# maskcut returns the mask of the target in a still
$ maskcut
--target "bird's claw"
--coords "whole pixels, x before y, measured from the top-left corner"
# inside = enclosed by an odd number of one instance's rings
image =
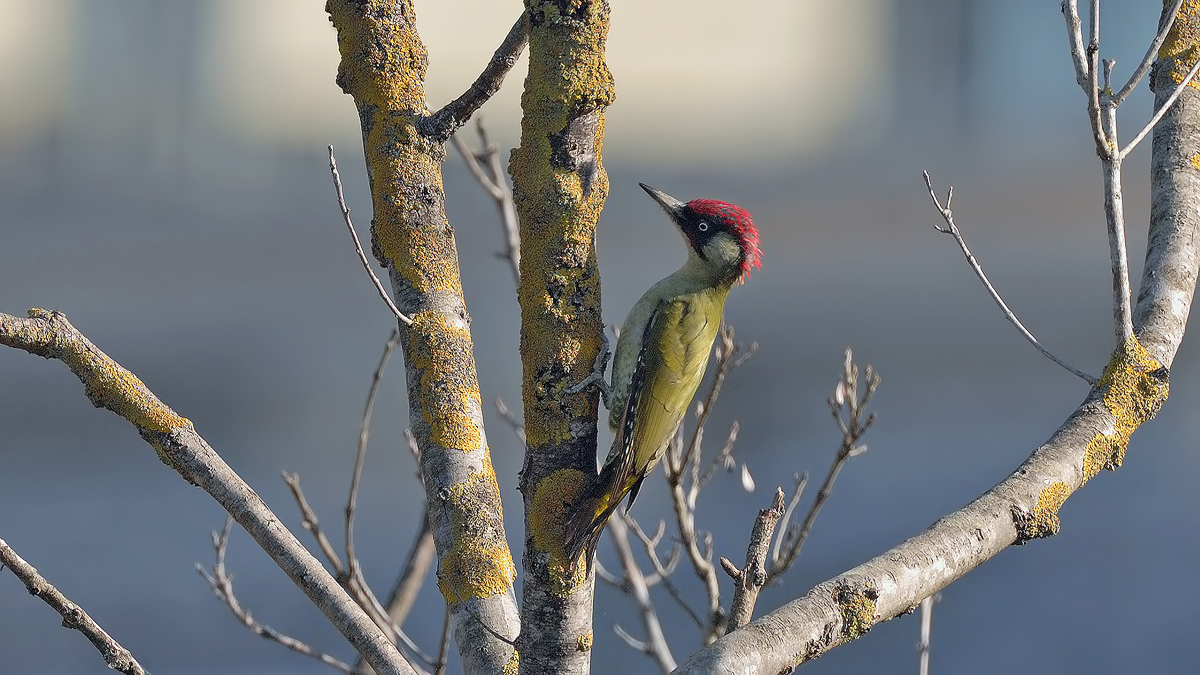
[[[565,393],[576,394],[593,385],[597,387],[606,408],[608,407],[609,397],[611,393],[611,387],[606,381],[604,376],[611,353],[608,337],[602,333],[603,347],[597,355],[592,372],[580,382],[568,388]]]

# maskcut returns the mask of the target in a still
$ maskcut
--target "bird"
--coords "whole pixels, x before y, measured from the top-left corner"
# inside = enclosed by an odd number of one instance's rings
[[[682,234],[689,255],[683,266],[649,288],[634,305],[620,329],[613,362],[611,385],[604,384],[603,371],[608,355],[602,354],[595,373],[575,388],[597,381],[609,409],[609,424],[615,438],[598,477],[587,483],[573,502],[567,505],[564,521],[565,551],[574,568],[584,551],[589,569],[602,528],[627,495],[629,510],[647,476],[660,461],[675,434],[703,378],[722,317],[727,296],[733,286],[748,279],[752,268],[762,268],[758,231],[749,212],[733,204],[711,199],[680,200],[640,182],[639,186],[655,200]]]

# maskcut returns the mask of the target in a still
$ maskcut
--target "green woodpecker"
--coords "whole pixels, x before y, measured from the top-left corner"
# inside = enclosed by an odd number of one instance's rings
[[[722,317],[726,297],[734,284],[747,278],[752,268],[761,267],[758,232],[748,212],[732,204],[702,198],[685,203],[642,183],[640,187],[655,199],[682,233],[688,249],[688,259],[681,268],[652,286],[632,308],[620,331],[613,363],[612,383],[606,402],[610,410],[609,424],[616,438],[599,474],[568,509],[565,522],[565,536],[569,560],[576,561],[586,549],[588,566],[604,525],[627,494],[631,505],[646,477],[660,461],[679,426],[702,379]],[[604,390],[601,362],[596,377]]]

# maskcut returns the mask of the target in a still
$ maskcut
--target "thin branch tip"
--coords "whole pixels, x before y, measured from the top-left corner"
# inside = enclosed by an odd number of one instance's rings
[[[352,222],[349,208],[346,202],[340,175],[336,161],[334,147],[331,143],[328,147],[329,166],[334,184],[338,203],[345,224],[352,238],[357,254],[364,269],[371,279],[378,293],[394,316],[405,325],[411,326],[414,321],[399,310],[390,297],[371,267]]]
[[[944,208],[938,199],[928,172],[924,172],[926,185],[932,200],[946,225],[933,224],[939,233],[952,235],[975,274],[1005,317],[1021,334],[1027,341],[1053,362],[1093,386],[1098,382],[1096,378],[1068,364],[1046,349],[1021,322],[996,290],[967,244],[964,237],[956,226],[950,204],[953,194],[953,186],[948,189],[946,204]]]

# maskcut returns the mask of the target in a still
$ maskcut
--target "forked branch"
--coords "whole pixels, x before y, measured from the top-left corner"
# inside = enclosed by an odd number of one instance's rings
[[[726,632],[731,632],[749,623],[760,591],[766,584],[769,578],[766,569],[769,558],[769,553],[776,526],[785,511],[784,504],[784,492],[778,488],[771,507],[759,511],[752,530],[744,567],[739,569],[727,558],[721,557],[721,565],[734,581],[734,591]]]
[[[519,287],[520,281],[520,235],[512,190],[501,162],[499,149],[489,139],[482,121],[477,121],[477,130],[482,150],[476,152],[471,150],[457,134],[451,139],[477,183],[493,198],[499,212],[505,236],[505,250],[500,256],[508,261],[512,270],[515,284]]]
[[[794,494],[783,514],[777,529],[778,533],[766,570],[767,576],[763,585],[768,585],[783,575],[796,561],[815,523],[817,516],[831,495],[834,484],[841,471],[850,460],[867,452],[868,447],[860,442],[875,420],[874,412],[868,412],[868,406],[882,380],[869,364],[865,370],[865,378],[861,376],[859,367],[853,358],[852,350],[846,349],[842,371],[832,397],[826,401],[841,435],[839,446],[829,470],[803,521],[797,524],[791,522],[797,504],[807,482],[807,474],[798,479]]]
[[[227,572],[225,566],[225,557],[229,538],[234,521],[229,517],[221,531],[212,533],[212,543],[215,555],[215,560],[211,572],[198,563],[196,569],[209,585],[213,592],[227,607],[238,621],[254,634],[281,645],[298,653],[317,660],[327,666],[344,673],[353,673],[353,667],[330,655],[316,649],[304,642],[275,630],[253,618],[250,612],[241,606],[234,592],[232,578]]]
[[[607,527],[611,539],[616,547],[624,575],[620,585],[623,591],[635,601],[647,636],[646,640],[638,640],[625,631],[618,625],[614,625],[614,631],[631,647],[646,654],[656,661],[663,673],[668,673],[676,668],[676,664],[665,639],[657,613],[649,592],[650,585],[634,558],[628,536],[629,530],[624,519],[628,515],[621,515],[610,519]]]

